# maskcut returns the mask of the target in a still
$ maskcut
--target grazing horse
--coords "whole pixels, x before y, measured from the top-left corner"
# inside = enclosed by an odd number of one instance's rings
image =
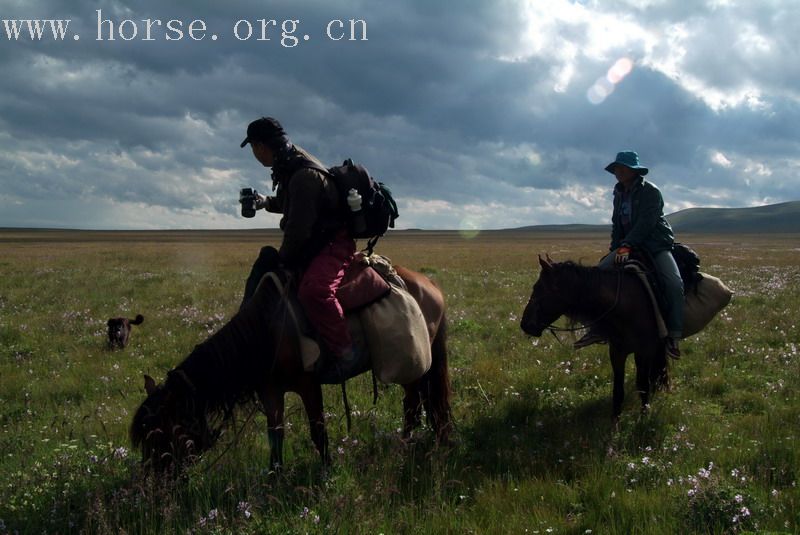
[[[165,382],[158,386],[150,376],[145,376],[146,398],[134,415],[130,430],[131,440],[135,448],[141,449],[143,463],[156,471],[179,470],[183,464],[195,458],[214,445],[224,424],[230,420],[236,405],[257,400],[267,417],[271,467],[281,466],[284,434],[284,396],[286,392],[296,392],[302,400],[309,421],[311,438],[325,465],[330,462],[328,439],[324,421],[322,388],[314,374],[304,371],[299,350],[299,340],[285,302],[272,281],[265,277],[252,298],[218,331],[194,349],[184,360],[168,373]],[[397,266],[397,272],[405,282],[410,293],[419,304],[431,334],[432,366],[420,379],[404,386],[404,437],[420,424],[422,407],[439,443],[447,442],[450,429],[450,384],[447,363],[444,296],[434,282],[420,274]]]
[[[539,258],[541,272],[523,314],[520,327],[526,333],[537,337],[563,314],[572,320],[597,327],[608,336],[610,358],[613,370],[613,414],[615,421],[620,416],[624,395],[625,364],[628,354],[634,353],[636,366],[636,384],[641,397],[642,409],[646,410],[650,394],[656,387],[669,385],[664,342],[659,335],[651,300],[641,282],[636,276],[621,270],[605,270],[595,267],[585,267],[572,262],[554,263],[549,259]]]

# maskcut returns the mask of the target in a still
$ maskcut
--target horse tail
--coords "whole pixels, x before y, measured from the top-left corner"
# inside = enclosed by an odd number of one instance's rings
[[[438,442],[447,444],[452,427],[450,403],[451,393],[451,387],[448,367],[446,318],[443,314],[439,326],[431,345],[432,353],[432,362],[430,370],[424,375],[420,387],[426,410],[428,425],[435,430]]]

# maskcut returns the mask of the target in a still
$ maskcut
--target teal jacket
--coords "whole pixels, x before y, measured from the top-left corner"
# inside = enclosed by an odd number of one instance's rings
[[[663,199],[661,193],[657,187],[640,176],[631,191],[631,228],[627,235],[624,235],[621,218],[622,185],[618,183],[614,189],[611,242],[610,250],[614,250],[625,244],[635,249],[644,249],[652,254],[671,249],[674,241],[673,232],[663,213]]]

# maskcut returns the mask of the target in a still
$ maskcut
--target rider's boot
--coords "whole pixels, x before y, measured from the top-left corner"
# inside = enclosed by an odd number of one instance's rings
[[[573,349],[579,349],[595,344],[604,344],[608,343],[607,337],[601,332],[595,328],[590,328],[587,332],[583,337],[576,341],[573,345]]]

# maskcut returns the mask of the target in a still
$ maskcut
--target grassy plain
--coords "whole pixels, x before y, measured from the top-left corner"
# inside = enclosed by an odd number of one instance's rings
[[[374,407],[369,377],[362,376],[348,386],[354,425],[348,434],[338,388],[326,387],[325,398],[335,463],[325,475],[311,444],[299,400],[289,395],[285,467],[279,474],[269,472],[265,417],[259,414],[233,432],[177,486],[161,486],[142,478],[126,434],[131,415],[144,397],[142,374],[159,378],[230,317],[237,306],[244,280],[260,246],[280,240],[276,232],[216,232],[122,233],[0,230],[0,533],[560,533],[579,534],[800,532],[800,368],[798,320],[800,309],[800,235],[686,235],[679,237],[700,252],[703,270],[720,277],[735,291],[734,301],[704,332],[682,343],[683,359],[671,363],[672,391],[657,394],[647,415],[640,415],[629,361],[626,406],[618,429],[610,421],[611,372],[604,346],[572,351],[570,339],[528,338],[519,330],[519,319],[538,271],[536,253],[593,264],[607,244],[607,234],[487,232],[468,236],[456,233],[396,232],[381,241],[377,250],[398,263],[427,273],[445,289],[449,304],[450,362],[454,390],[455,446],[437,450],[427,429],[411,444],[401,442],[401,388],[387,387]],[[125,351],[108,351],[105,345],[105,322],[110,316],[144,314]]]

